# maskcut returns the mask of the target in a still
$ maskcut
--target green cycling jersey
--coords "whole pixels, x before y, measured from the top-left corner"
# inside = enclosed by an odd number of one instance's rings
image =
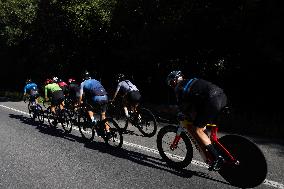
[[[56,91],[62,90],[58,84],[56,83],[51,83],[45,86],[45,97],[49,96],[47,95]]]

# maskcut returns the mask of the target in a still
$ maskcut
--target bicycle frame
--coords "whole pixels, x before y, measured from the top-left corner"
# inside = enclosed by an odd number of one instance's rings
[[[184,128],[184,127],[179,124],[177,129],[177,133],[171,145],[171,148],[172,150],[176,148],[181,137],[180,134],[183,132],[185,132],[190,139],[193,144],[200,154],[204,161],[205,162],[208,164],[210,164],[214,161],[214,157],[209,153],[204,144],[203,146],[201,143],[194,133],[188,132],[191,131]],[[221,150],[223,155],[227,157],[225,158],[228,163],[236,164],[236,165],[240,162],[234,158],[231,154],[219,141],[219,139],[217,135],[218,129],[217,125],[215,124],[207,124],[206,127],[211,127],[210,134],[209,139],[210,137],[211,142],[216,145],[219,150]],[[190,127],[193,125],[188,121],[184,121],[183,125],[185,125],[186,127]]]

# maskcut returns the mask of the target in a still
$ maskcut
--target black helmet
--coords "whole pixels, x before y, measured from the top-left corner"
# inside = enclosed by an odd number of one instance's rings
[[[26,84],[28,84],[32,82],[33,81],[29,78],[26,80]]]
[[[166,79],[167,85],[171,86],[172,81],[174,81],[180,77],[184,76],[183,75],[181,71],[172,71],[172,73],[171,71],[167,77],[167,81]]]
[[[83,80],[86,80],[91,79],[90,72],[86,70],[85,71],[83,75]]]
[[[117,74],[116,78],[117,82],[119,82],[125,80],[125,75],[122,73],[118,73],[120,74]]]

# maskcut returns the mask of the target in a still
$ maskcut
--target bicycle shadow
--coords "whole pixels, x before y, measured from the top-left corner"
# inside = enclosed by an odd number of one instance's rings
[[[94,141],[90,142],[86,142],[81,136],[77,136],[73,134],[69,133],[65,133],[62,129],[56,128],[52,128],[47,124],[34,121],[29,117],[23,115],[9,114],[9,117],[16,119],[19,119],[23,123],[35,127],[42,133],[57,137],[63,138],[73,142],[78,142],[84,144],[84,147],[101,152],[101,153],[105,153],[109,154],[118,158],[123,158],[141,165],[157,169],[168,172],[175,175],[185,178],[190,178],[194,176],[210,180],[224,184],[231,185],[227,182],[213,178],[213,177],[203,172],[198,171],[194,171],[186,169],[177,170],[170,167],[160,158],[155,157],[151,156],[138,152],[128,150],[123,148],[119,149],[115,149],[114,147],[107,146],[101,138],[95,137]]]
[[[73,135],[70,133],[65,133],[61,128],[60,130],[60,126],[54,127],[50,127],[49,124],[43,123],[37,122],[39,121],[35,121],[31,118],[23,115],[9,114],[9,117],[12,118],[20,120],[24,124],[36,127],[37,130],[42,133],[45,134],[51,135],[51,136],[63,138],[68,140],[74,142],[84,143],[84,141],[81,137],[74,135]]]
[[[94,150],[96,150],[102,153],[107,153],[118,158],[121,158],[126,159],[141,165],[157,169],[168,172],[175,175],[185,178],[190,178],[194,176],[214,181],[214,182],[218,182],[223,184],[230,185],[229,183],[218,179],[216,179],[209,175],[203,172],[198,171],[194,171],[186,169],[179,169],[181,170],[174,169],[168,166],[161,158],[156,158],[158,157],[151,156],[138,152],[128,150],[123,148],[117,149],[113,147],[107,146],[104,142],[100,142],[94,141],[93,142],[85,143],[85,147]]]

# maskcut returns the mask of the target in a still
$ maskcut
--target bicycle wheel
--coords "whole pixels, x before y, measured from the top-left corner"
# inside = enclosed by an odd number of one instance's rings
[[[181,133],[181,137],[176,147],[177,148],[171,149],[170,147],[174,140],[176,135],[177,130],[177,126],[169,125],[160,129],[157,135],[157,148],[162,159],[170,166],[176,169],[181,169],[186,167],[191,163],[193,156],[193,150],[191,142],[187,135],[183,132]]]
[[[219,172],[222,177],[231,184],[238,187],[247,188],[252,188],[257,186],[261,184],[265,180],[267,173],[267,163],[264,155],[257,145],[251,141],[241,136],[237,135],[227,135],[220,138],[219,141],[231,154],[235,158],[239,161],[239,165],[232,164],[228,161],[224,165]],[[224,158],[228,160],[225,155],[224,154]]]
[[[100,127],[104,127],[105,129],[105,125],[108,125],[110,128],[110,133],[105,132],[105,136],[103,137],[105,141],[106,144],[113,147],[117,148],[121,148],[123,143],[123,137],[122,132],[115,120],[111,118],[106,118],[100,122]]]
[[[107,111],[108,117],[110,117],[114,119],[114,120],[118,125],[122,132],[126,131],[126,130],[128,126],[128,124],[126,120],[126,117],[123,111],[122,107],[114,104],[108,104],[108,108]]]
[[[35,110],[35,106],[33,106],[31,101],[29,101],[28,105],[28,109],[30,117],[30,119],[31,117],[33,121],[35,121],[37,114],[36,116]]]
[[[70,133],[72,130],[72,119],[69,113],[69,112],[64,109],[60,111],[60,123],[63,129],[66,133]]]
[[[35,112],[36,111],[37,118],[41,124],[42,123],[44,122],[44,115],[43,110],[41,106],[42,105],[37,104],[36,108]]]
[[[44,117],[47,118],[48,122],[51,127],[56,127],[57,125],[57,121],[56,121],[54,116],[52,112],[51,113],[51,109],[49,106],[44,112]]]
[[[77,124],[79,128],[79,131],[83,139],[89,142],[93,140],[94,138],[95,133],[94,128],[90,125],[91,123],[88,117],[84,113],[80,113],[78,116],[78,119]]]
[[[141,108],[138,113],[139,113],[141,117],[140,121],[139,118],[136,124],[138,129],[143,135],[147,137],[151,137],[155,135],[157,131],[157,125],[155,117],[152,112],[148,109],[144,108]]]

